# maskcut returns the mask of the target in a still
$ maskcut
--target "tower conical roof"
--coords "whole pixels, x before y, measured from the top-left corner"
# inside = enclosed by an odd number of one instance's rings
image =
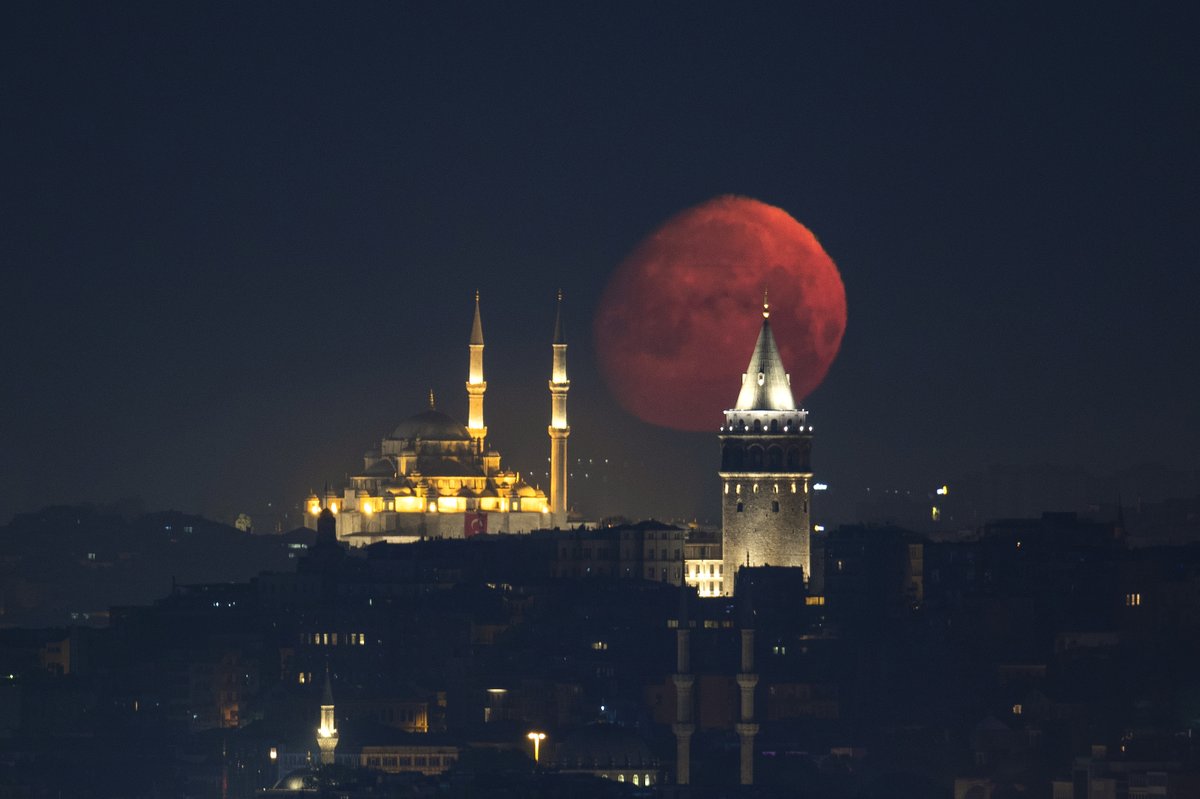
[[[755,348],[751,357],[735,407],[736,410],[796,410],[796,405],[790,387],[789,377],[784,368],[778,348],[769,323],[767,307],[764,303],[764,320]]]
[[[479,294],[478,290],[475,295],[475,301],[474,318],[469,343],[471,345],[484,345],[480,311]]]

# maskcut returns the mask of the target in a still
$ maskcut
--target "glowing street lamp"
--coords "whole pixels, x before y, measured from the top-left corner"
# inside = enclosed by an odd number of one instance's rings
[[[540,742],[547,737],[545,733],[541,732],[529,732],[527,736],[529,740],[533,741],[535,764],[539,761],[540,753]]]

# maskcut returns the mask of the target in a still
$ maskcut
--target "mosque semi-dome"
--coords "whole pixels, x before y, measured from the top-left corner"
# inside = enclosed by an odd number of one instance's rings
[[[420,439],[438,441],[471,441],[471,436],[467,428],[446,414],[436,410],[431,409],[406,419],[401,422],[392,433],[392,438],[409,440]]]

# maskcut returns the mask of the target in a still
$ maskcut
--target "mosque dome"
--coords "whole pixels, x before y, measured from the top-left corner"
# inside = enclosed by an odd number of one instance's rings
[[[466,427],[444,413],[431,409],[402,421],[394,430],[391,437],[395,439],[418,439],[441,441],[470,441],[471,437]]]

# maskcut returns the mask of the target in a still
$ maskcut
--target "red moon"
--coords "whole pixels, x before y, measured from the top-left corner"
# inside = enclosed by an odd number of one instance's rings
[[[763,289],[769,290],[770,320],[797,404],[821,383],[839,349],[847,319],[845,291],[838,269],[811,232],[781,209],[746,197],[722,196],[676,214],[641,242],[614,272],[601,299],[593,330],[600,365],[609,387],[622,407],[645,422],[680,430],[711,431],[720,426],[723,411],[734,404],[762,323]]]

